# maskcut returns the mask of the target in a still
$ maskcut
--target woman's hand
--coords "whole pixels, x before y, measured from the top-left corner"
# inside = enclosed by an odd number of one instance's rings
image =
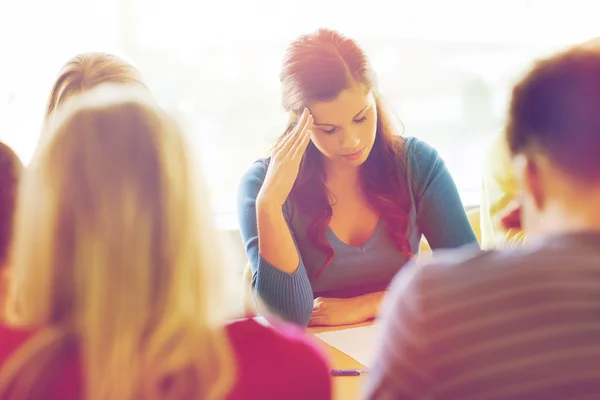
[[[296,126],[281,142],[272,152],[270,161],[263,185],[256,200],[280,207],[284,204],[291,191],[299,172],[300,163],[310,140],[313,126],[313,118],[309,111],[305,108]]]
[[[378,292],[351,298],[332,298],[318,297],[314,300],[312,316],[309,325],[312,326],[319,325],[324,326],[347,325],[363,322],[372,318],[376,317],[381,300],[386,292]]]

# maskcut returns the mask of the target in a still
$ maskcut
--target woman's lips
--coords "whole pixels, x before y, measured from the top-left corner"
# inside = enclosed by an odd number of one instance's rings
[[[359,158],[363,153],[366,147],[366,146],[360,150],[354,153],[346,154],[348,155],[343,155],[343,157],[349,160],[355,160]]]

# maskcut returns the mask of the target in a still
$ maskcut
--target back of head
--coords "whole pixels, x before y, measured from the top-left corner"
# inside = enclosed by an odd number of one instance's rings
[[[48,102],[46,112],[46,117],[48,117],[67,99],[75,94],[95,87],[102,83],[121,83],[146,87],[139,71],[134,67],[125,61],[115,55],[106,53],[96,52],[91,52],[77,55],[67,62],[61,70],[52,88]]]
[[[15,269],[14,290],[21,324],[48,326],[44,344],[33,343],[13,358],[13,378],[35,383],[30,367],[41,360],[56,360],[63,356],[68,344],[76,345],[82,356],[87,398],[211,398],[228,384],[231,375],[227,347],[217,326],[221,326],[216,314],[219,264],[208,206],[198,201],[197,186],[183,135],[171,119],[142,92],[129,91],[122,86],[97,89],[76,97],[63,106],[48,128],[46,136],[25,175],[17,215],[14,261]],[[41,348],[57,352],[54,357],[41,357]],[[20,388],[34,398],[35,387]]]
[[[20,160],[10,147],[5,144],[0,142],[0,269],[6,266],[8,259],[9,251],[12,235],[14,214],[18,188],[23,166]]]
[[[541,61],[515,86],[510,106],[507,136],[509,147],[513,154],[521,153],[541,156],[547,159],[549,163],[576,181],[584,181],[592,185],[600,186],[600,52],[592,46],[573,47],[574,48]]]

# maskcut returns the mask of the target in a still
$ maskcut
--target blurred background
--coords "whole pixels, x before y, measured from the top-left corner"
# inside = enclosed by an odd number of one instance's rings
[[[419,137],[439,149],[458,186],[465,206],[478,204],[481,168],[491,136],[502,127],[511,85],[533,60],[557,49],[598,35],[599,30],[600,0],[376,0],[362,1],[334,0],[228,0],[214,1],[180,0],[161,1],[155,0],[0,0],[0,139],[13,146],[26,164],[35,149],[48,92],[63,62],[82,51],[104,51],[116,53],[137,66],[162,104],[181,115],[207,177],[215,218],[221,230],[236,232],[236,193],[239,180],[252,161],[266,154],[276,137],[283,131],[286,116],[280,106],[279,68],[286,45],[297,36],[323,26],[335,29],[358,41],[368,54],[379,79],[379,90],[404,126],[404,135]]]

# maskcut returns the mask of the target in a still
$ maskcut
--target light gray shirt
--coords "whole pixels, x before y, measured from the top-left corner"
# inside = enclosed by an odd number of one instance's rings
[[[553,237],[518,248],[486,252],[458,251],[444,254],[421,266],[412,265],[399,273],[393,283],[382,313],[383,331],[372,372],[367,376],[366,399],[460,399],[464,400],[525,399],[600,399],[600,233],[581,233]]]

